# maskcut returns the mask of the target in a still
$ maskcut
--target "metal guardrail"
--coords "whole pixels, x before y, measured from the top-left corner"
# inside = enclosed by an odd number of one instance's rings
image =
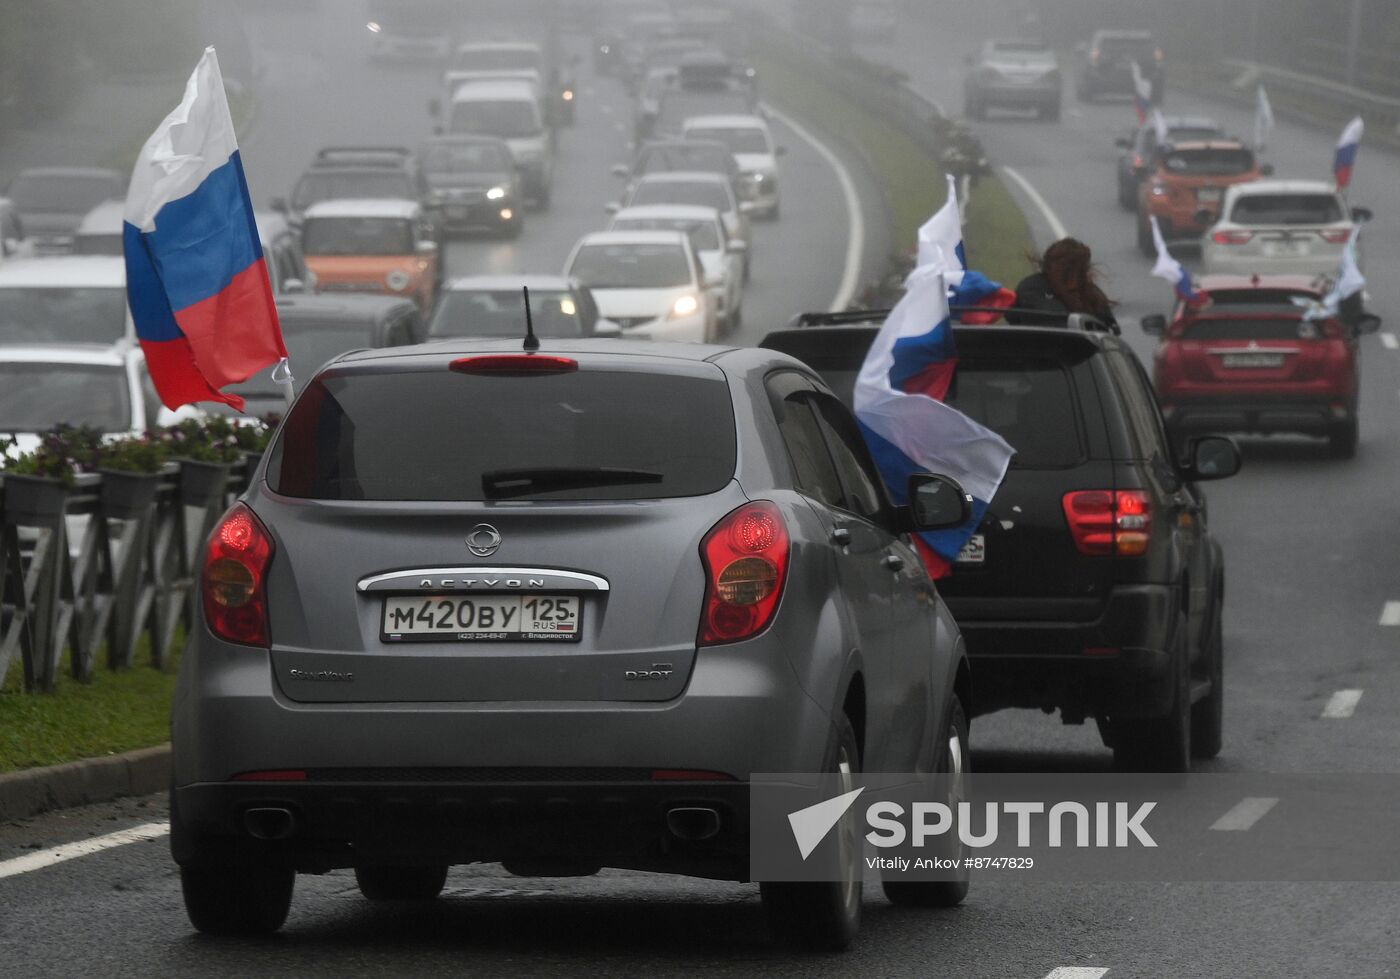
[[[21,659],[25,692],[52,692],[67,652],[71,676],[83,682],[92,678],[100,654],[105,648],[108,669],[129,668],[143,636],[149,639],[152,665],[162,669],[180,626],[188,632],[196,620],[194,576],[198,551],[231,500],[246,487],[259,457],[250,454],[241,463],[223,464],[182,461],[152,475],[116,472],[78,475],[72,488],[52,479],[11,475],[0,477],[0,680],[6,676],[16,654]]]
[[[1361,114],[1373,132],[1389,136],[1392,140],[1400,138],[1400,99],[1363,90],[1330,79],[1263,64],[1237,59],[1227,59],[1221,62],[1222,68],[1233,77],[1230,86],[1252,101],[1255,83],[1263,83],[1274,96],[1283,93],[1308,103],[1315,103],[1327,110],[1331,119],[1338,120],[1338,129],[1350,116]]]

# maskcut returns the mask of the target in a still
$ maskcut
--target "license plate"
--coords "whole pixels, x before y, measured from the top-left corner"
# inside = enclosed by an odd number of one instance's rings
[[[955,564],[980,564],[985,563],[986,551],[985,536],[981,534],[974,534],[962,548],[955,559]]]
[[[1266,257],[1297,257],[1307,254],[1307,246],[1305,242],[1285,241],[1264,241],[1263,246],[1263,252]]]
[[[1223,356],[1223,365],[1227,368],[1277,368],[1283,365],[1284,358],[1283,354],[1265,353],[1243,353],[1239,354],[1227,354]]]
[[[449,217],[460,219],[464,219],[468,217],[470,210],[468,206],[464,205],[449,205],[446,210]]]
[[[1221,203],[1223,191],[1219,188],[1199,188],[1196,193],[1198,203],[1205,204],[1217,204]]]
[[[386,642],[519,641],[578,641],[581,633],[581,604],[578,596],[533,595],[462,595],[385,597],[383,609],[381,639]]]

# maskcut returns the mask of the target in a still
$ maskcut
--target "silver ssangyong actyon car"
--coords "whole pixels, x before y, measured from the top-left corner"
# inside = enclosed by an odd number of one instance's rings
[[[913,476],[909,509],[891,506],[853,418],[810,368],[776,351],[607,340],[550,341],[539,354],[500,340],[459,341],[347,354],[320,370],[288,414],[246,494],[214,529],[198,568],[201,616],[181,668],[173,721],[172,845],[190,918],[200,931],[256,934],[282,926],[297,874],[351,867],[368,899],[434,899],[451,864],[498,861],[517,875],[564,876],[612,866],[742,881],[748,878],[748,781],[754,772],[962,771],[966,761],[969,680],[961,638],[910,542],[910,531],[957,525],[969,512],[961,488],[939,475]],[[777,935],[797,945],[841,947],[860,923],[860,860],[855,846],[839,883],[762,885],[762,895]],[[930,905],[962,900],[967,884],[887,884],[892,900]]]

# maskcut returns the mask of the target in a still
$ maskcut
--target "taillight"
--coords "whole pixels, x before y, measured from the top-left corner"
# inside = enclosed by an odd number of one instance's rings
[[[451,371],[472,375],[488,375],[511,377],[522,377],[543,374],[559,374],[576,372],[578,368],[577,361],[570,358],[532,354],[484,355],[464,357],[452,361],[449,366]]]
[[[1323,229],[1318,232],[1325,241],[1331,244],[1346,244],[1350,238],[1351,232],[1347,229]]]
[[[700,547],[706,575],[706,594],[698,644],[703,646],[730,643],[751,637],[767,627],[778,605],[784,586],[789,560],[789,537],[779,508],[773,502],[759,501],[744,505],[727,515],[706,535]]]
[[[1101,53],[1099,49],[1095,48],[1090,51],[1089,58],[1091,63],[1096,64],[1100,61]]]
[[[1254,237],[1254,232],[1239,230],[1222,230],[1214,233],[1211,238],[1216,244],[1227,245],[1243,245],[1249,243]]]
[[[207,545],[201,579],[201,588],[204,614],[209,630],[218,637],[233,643],[264,647],[269,645],[265,588],[266,573],[273,553],[273,542],[265,527],[245,504],[237,503],[223,518],[213,531]]]
[[[1066,519],[1076,546],[1080,552],[1089,555],[1139,556],[1146,553],[1150,539],[1151,523],[1151,502],[1146,492],[1134,490],[1112,491],[1074,491],[1064,495],[1062,502]]]

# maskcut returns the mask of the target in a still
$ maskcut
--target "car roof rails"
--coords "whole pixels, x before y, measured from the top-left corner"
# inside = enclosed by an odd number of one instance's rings
[[[367,158],[399,159],[412,157],[412,150],[401,146],[379,146],[348,145],[323,147],[316,154],[315,161],[325,161],[339,157],[354,158],[359,162]]]
[[[1016,307],[1006,308],[992,306],[954,305],[949,308],[956,322],[966,313],[982,313],[1018,316],[1029,322],[1014,325],[1036,325],[1065,328],[1083,333],[1101,333],[1121,336],[1121,329],[1115,324],[1110,324],[1092,315],[1078,313],[1062,314]],[[889,315],[890,309],[847,310],[834,312],[804,312],[793,317],[789,324],[791,328],[804,328],[852,325],[883,322]]]

